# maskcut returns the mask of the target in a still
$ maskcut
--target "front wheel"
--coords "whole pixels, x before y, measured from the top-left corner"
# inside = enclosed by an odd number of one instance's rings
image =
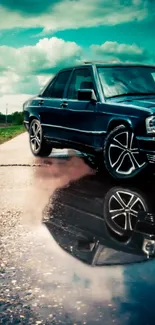
[[[33,119],[30,125],[29,133],[29,137],[30,147],[32,152],[34,156],[46,157],[49,156],[52,150],[52,147],[48,144],[46,143],[44,138],[43,137],[42,128],[40,123],[39,120],[35,119]]]
[[[119,179],[129,179],[134,177],[140,173],[147,165],[145,158],[140,151],[135,137],[133,131],[128,129],[125,125],[120,125],[110,132],[107,137],[105,141],[104,150],[104,159],[105,167],[114,178]]]
[[[107,225],[111,231],[118,235],[122,237],[130,237],[139,219],[138,215],[142,212],[148,212],[149,208],[147,204],[147,198],[140,191],[138,192],[125,188],[115,187],[111,189],[107,193],[104,200],[104,218]]]

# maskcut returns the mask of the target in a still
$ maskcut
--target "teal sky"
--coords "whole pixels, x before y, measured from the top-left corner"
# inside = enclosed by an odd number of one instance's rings
[[[155,54],[155,21],[150,22],[139,22],[141,23],[134,22],[130,23],[130,22],[114,26],[100,26],[85,28],[72,29],[52,32],[46,33],[46,37],[50,38],[54,36],[59,38],[63,38],[65,41],[69,41],[76,42],[81,46],[88,47],[92,44],[101,44],[107,41],[111,41],[120,43],[131,44],[135,43],[139,46],[144,48],[151,52],[152,50]],[[16,48],[25,46],[26,45],[34,45],[41,39],[40,34],[43,29],[41,28],[16,28],[11,30],[5,30],[0,32],[0,46],[5,45],[16,47]]]
[[[155,63],[155,0],[43,0],[15,0],[1,0],[0,9],[0,97],[1,108],[7,102],[11,110],[19,109],[22,101],[33,94],[37,94],[47,80],[59,69],[70,64],[75,64],[84,60],[94,59],[109,60],[117,59],[126,62]]]

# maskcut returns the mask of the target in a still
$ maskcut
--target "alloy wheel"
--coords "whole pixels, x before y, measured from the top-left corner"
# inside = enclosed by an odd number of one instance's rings
[[[39,123],[36,121],[35,120],[31,126],[30,133],[30,141],[31,147],[33,152],[35,153],[39,151],[41,146],[41,128],[40,123]]]
[[[139,219],[139,213],[148,212],[148,207],[146,199],[142,194],[125,188],[114,187],[106,194],[104,204],[104,216],[106,223],[111,231],[120,236],[130,236],[135,227],[137,222]]]
[[[121,176],[126,175],[124,176],[130,175],[135,172],[135,171],[143,168],[146,164],[146,162],[142,160],[142,158],[139,153],[139,150],[136,144],[135,138],[134,137],[134,133],[130,132],[127,130],[117,134],[111,139],[108,152],[108,155],[110,166],[113,169]]]
[[[110,216],[114,223],[122,228],[123,230],[132,231],[134,227],[134,225],[138,216],[138,213],[142,211],[146,211],[146,208],[144,203],[140,197],[130,192],[120,191],[116,191],[116,193],[112,195],[109,201],[109,210]]]

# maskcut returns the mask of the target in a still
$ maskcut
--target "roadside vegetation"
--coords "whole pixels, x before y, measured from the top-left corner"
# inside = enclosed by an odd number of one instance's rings
[[[7,141],[24,132],[25,132],[25,129],[23,125],[23,113],[21,112],[15,112],[15,113],[8,115],[6,120],[6,116],[1,113],[0,114],[0,144],[1,144]]]

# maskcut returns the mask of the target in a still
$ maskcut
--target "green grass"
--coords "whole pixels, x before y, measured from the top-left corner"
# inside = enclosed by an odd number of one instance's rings
[[[0,124],[0,144],[1,144],[7,141],[24,132],[25,132],[25,129],[23,125],[17,125],[7,126],[3,126],[3,128]]]

